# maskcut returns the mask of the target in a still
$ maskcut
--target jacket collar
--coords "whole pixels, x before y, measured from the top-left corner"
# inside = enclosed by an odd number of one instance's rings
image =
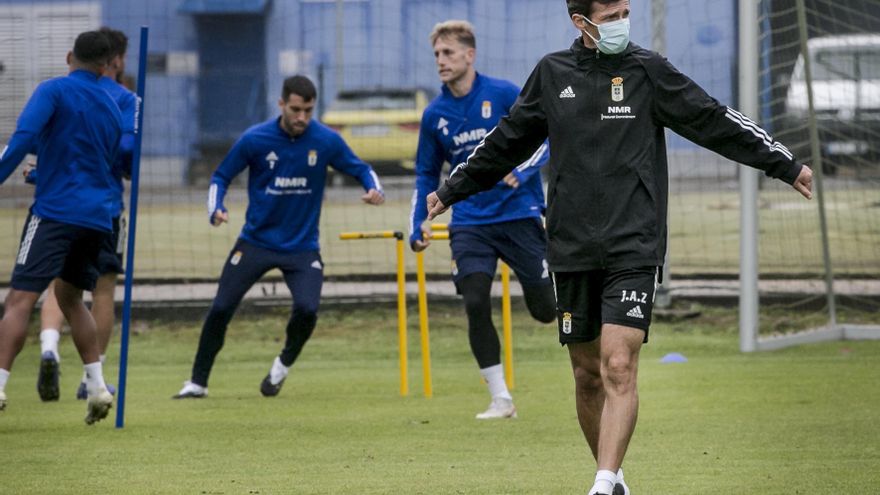
[[[90,71],[83,69],[77,69],[69,73],[69,76],[74,78],[92,82],[98,81],[99,77],[98,75]]]
[[[273,127],[278,136],[288,139],[292,141],[299,140],[308,136],[315,125],[315,120],[310,118],[309,123],[303,133],[299,135],[295,136],[288,134],[286,130],[281,126],[281,116],[279,116],[274,119],[274,123]]]
[[[447,86],[444,83],[441,87],[441,92],[447,97],[452,98],[458,100],[462,100],[472,95],[477,93],[481,86],[484,77],[479,72],[475,72],[475,78],[473,83],[471,89],[468,94],[458,97],[454,96]]]

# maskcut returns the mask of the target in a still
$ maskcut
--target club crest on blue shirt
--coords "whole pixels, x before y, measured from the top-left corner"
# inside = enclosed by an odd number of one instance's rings
[[[269,165],[270,170],[274,170],[274,167],[276,163],[279,159],[277,155],[274,151],[271,151],[265,158],[265,159]]]
[[[624,98],[623,77],[616,77],[611,80],[611,95],[612,101],[617,102],[621,102]]]
[[[482,118],[487,119],[491,118],[492,114],[492,110],[491,101],[485,100],[482,104]]]
[[[230,260],[230,264],[233,265],[238,265],[242,257],[243,253],[239,250],[234,253]]]
[[[309,150],[307,162],[309,166],[315,166],[317,163],[317,150]]]

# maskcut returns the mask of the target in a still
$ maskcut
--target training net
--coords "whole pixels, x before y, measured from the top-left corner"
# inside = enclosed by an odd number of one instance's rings
[[[65,57],[77,33],[104,25],[123,30],[130,38],[127,73],[136,74],[139,26],[150,26],[146,89],[135,276],[138,284],[167,285],[166,299],[207,299],[241,227],[247,203],[244,175],[229,188],[230,225],[211,228],[205,206],[209,177],[234,140],[249,126],[277,115],[282,79],[300,73],[313,78],[319,91],[316,117],[339,129],[357,152],[375,166],[386,190],[387,203],[379,208],[361,204],[359,185],[337,173],[329,176],[320,226],[322,255],[326,265],[325,297],[383,297],[394,293],[394,243],[389,240],[340,241],[341,232],[383,230],[407,232],[414,180],[413,165],[420,112],[440,88],[428,34],[437,21],[467,19],[477,28],[477,71],[521,85],[542,55],[567,48],[577,35],[560,0],[404,0],[194,1],[190,0],[8,1],[0,2],[0,143],[8,142],[19,112],[39,80],[66,73]],[[759,115],[749,115],[805,161],[812,163],[808,125],[810,116],[816,120],[823,171],[825,230],[829,250],[825,257],[818,201],[807,202],[778,180],[761,180],[759,199],[759,247],[763,333],[787,332],[822,325],[831,310],[825,290],[827,266],[834,278],[840,320],[846,320],[846,307],[876,308],[880,272],[880,161],[877,129],[880,122],[880,2],[873,0],[805,0],[808,45],[813,51],[814,112],[807,108],[796,1],[760,1],[757,23],[759,35]],[[739,166],[668,132],[670,176],[668,289],[672,298],[722,297],[734,301],[738,292],[740,221]],[[660,52],[721,102],[738,108],[738,14],[735,0],[632,1],[632,41]],[[0,271],[10,274],[33,191],[16,172],[0,190]],[[432,286],[451,293],[449,243],[437,240],[424,256]],[[270,298],[286,294],[282,283],[273,283],[256,296]],[[407,248],[406,269],[411,279],[415,270],[414,257]],[[771,303],[780,300],[789,305],[783,318]],[[277,271],[266,278],[281,281]]]

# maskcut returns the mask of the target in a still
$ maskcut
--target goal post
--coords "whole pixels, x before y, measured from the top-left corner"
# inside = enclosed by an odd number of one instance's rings
[[[761,242],[759,176],[755,170],[742,169],[740,176],[741,211],[740,298],[740,349],[744,352],[763,351],[823,341],[847,339],[880,339],[880,325],[844,323],[839,316],[835,278],[834,251],[851,253],[859,249],[854,244],[865,241],[876,246],[876,228],[868,224],[862,239],[840,239],[834,246],[829,234],[834,220],[829,214],[829,204],[843,195],[871,198],[876,195],[876,177],[868,167],[878,167],[880,156],[874,147],[880,147],[880,140],[875,127],[859,126],[861,115],[880,114],[880,108],[873,108],[864,93],[873,90],[875,78],[879,99],[880,95],[880,73],[880,36],[875,44],[869,33],[880,33],[880,2],[875,0],[842,2],[823,0],[772,1],[739,1],[739,105],[746,114],[765,115],[760,103],[773,98],[761,99],[761,90],[784,97],[784,101],[774,103],[783,116],[762,123],[775,131],[794,138],[802,161],[810,163],[814,174],[814,207],[817,214],[818,237],[815,241],[821,258],[821,276],[824,287],[824,323],[785,331],[762,328],[760,323],[759,256]],[[777,77],[786,70],[780,68],[784,50],[797,50],[796,60],[788,80]],[[877,254],[869,251],[864,258],[855,257],[856,263],[875,261]],[[781,81],[780,87],[762,88],[761,81]],[[830,190],[826,183],[829,173],[837,175]],[[804,109],[799,119],[794,117],[799,105]],[[847,125],[854,114],[856,125]],[[852,15],[856,13],[862,16],[858,22]]]

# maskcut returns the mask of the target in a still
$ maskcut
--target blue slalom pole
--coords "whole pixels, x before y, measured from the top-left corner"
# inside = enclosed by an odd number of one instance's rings
[[[128,351],[131,315],[132,288],[133,280],[139,185],[139,175],[143,130],[144,101],[148,37],[148,26],[142,26],[140,32],[140,43],[137,87],[136,91],[137,101],[135,120],[135,140],[132,160],[131,183],[127,246],[125,269],[124,298],[120,350],[119,375],[118,379],[116,428],[122,428],[124,424],[124,411],[126,391]]]

